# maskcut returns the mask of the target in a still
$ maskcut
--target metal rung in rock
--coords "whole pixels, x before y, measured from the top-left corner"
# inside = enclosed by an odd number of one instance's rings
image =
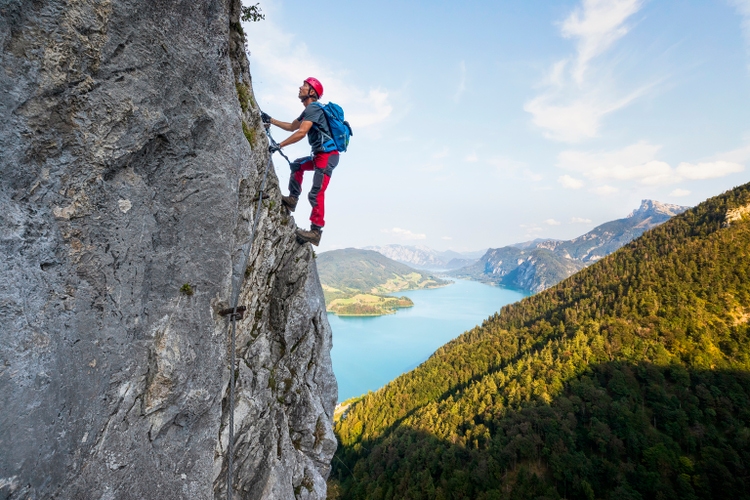
[[[244,313],[246,310],[246,306],[240,306],[236,308],[236,315],[234,308],[229,308],[220,310],[218,314],[222,316],[234,315],[234,319],[243,319]]]

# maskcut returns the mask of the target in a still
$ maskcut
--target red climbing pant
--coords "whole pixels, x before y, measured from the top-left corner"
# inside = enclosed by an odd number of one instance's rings
[[[291,163],[291,173],[289,183],[289,188],[290,196],[296,197],[300,197],[304,171],[314,171],[313,186],[308,195],[308,199],[312,207],[312,212],[310,218],[312,224],[322,228],[325,224],[324,219],[325,209],[324,204],[325,192],[330,180],[331,175],[339,160],[339,153],[336,151],[325,153],[316,153],[311,157],[300,158]]]

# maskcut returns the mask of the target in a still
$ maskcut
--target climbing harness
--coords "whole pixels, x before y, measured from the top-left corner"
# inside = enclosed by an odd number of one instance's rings
[[[233,466],[234,428],[234,403],[236,356],[236,321],[243,318],[246,310],[246,306],[238,306],[240,290],[257,229],[264,193],[265,186],[269,169],[272,162],[273,153],[270,153],[259,192],[254,220],[249,239],[243,247],[239,265],[233,269],[233,276],[232,307],[219,311],[219,316],[230,316],[231,322],[230,373],[229,405],[229,434],[227,448],[227,475],[226,479],[227,495],[227,500],[232,500],[233,496],[232,489]],[[288,158],[280,150],[277,143],[271,136],[270,131],[266,127],[266,133],[272,146],[289,162]]]

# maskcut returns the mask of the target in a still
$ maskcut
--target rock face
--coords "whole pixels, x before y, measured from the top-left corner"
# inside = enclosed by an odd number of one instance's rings
[[[277,180],[271,168],[254,245],[248,244],[258,194],[269,157],[252,90],[239,16],[240,1],[50,0],[37,2],[5,0],[0,7],[0,252],[0,499],[82,498],[103,499],[198,499],[225,498],[229,404],[228,320],[217,313],[236,297],[248,308],[237,329],[234,478],[235,499],[325,498],[325,484],[336,442],[331,429],[337,389],[330,362],[331,335],[312,250],[294,242],[294,220],[282,211]]]
[[[646,231],[653,228],[688,209],[689,207],[667,204],[652,200],[643,200],[640,207],[632,212],[625,218],[605,223],[577,238],[570,240],[538,240],[496,249],[491,249],[476,263],[454,271],[451,275],[496,283],[523,289],[532,292],[540,292],[554,285],[588,265],[610,254],[641,235]]]

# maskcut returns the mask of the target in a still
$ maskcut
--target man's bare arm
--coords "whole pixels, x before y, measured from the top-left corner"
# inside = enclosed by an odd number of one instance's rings
[[[296,119],[292,123],[286,122],[282,122],[282,121],[271,118],[270,123],[286,131],[290,132],[294,132],[300,128],[300,121]]]
[[[279,147],[283,148],[284,147],[295,143],[299,141],[305,137],[312,126],[313,123],[310,121],[304,121],[300,124],[299,124],[296,130],[293,134],[279,144]]]

